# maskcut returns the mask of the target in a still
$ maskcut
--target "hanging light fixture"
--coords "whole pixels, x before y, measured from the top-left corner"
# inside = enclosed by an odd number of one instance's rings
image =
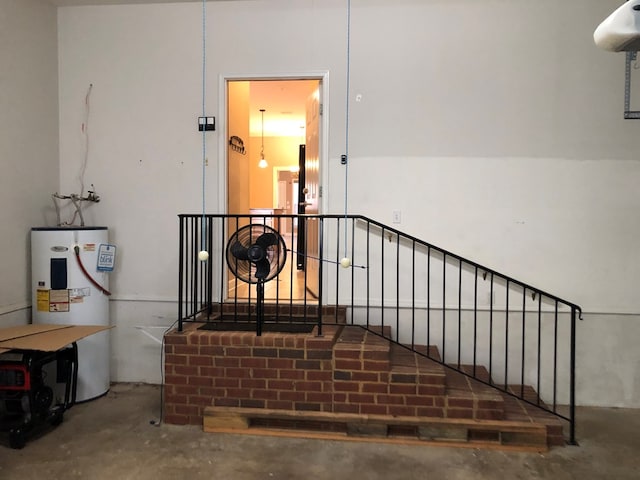
[[[264,157],[264,115],[265,109],[260,109],[260,110],[262,117],[262,131],[261,144],[261,148],[260,159],[258,164],[259,168],[265,168],[269,165],[268,164]]]

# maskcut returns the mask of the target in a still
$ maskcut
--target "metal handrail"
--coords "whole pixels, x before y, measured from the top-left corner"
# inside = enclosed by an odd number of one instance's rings
[[[293,290],[284,293],[285,300],[280,299],[280,286],[276,283],[276,297],[272,302],[274,322],[314,321],[321,335],[325,309],[333,307],[338,323],[338,306],[346,307],[349,314],[348,323],[360,325],[443,365],[569,422],[569,442],[575,445],[575,373],[576,321],[582,318],[582,310],[578,305],[526,283],[362,215],[223,215],[181,214],[180,221],[178,316],[180,331],[184,322],[223,317],[226,309],[236,322],[243,314],[249,322],[252,318],[252,292],[250,287],[245,297],[238,297],[237,291],[241,286],[226,270],[224,248],[227,237],[242,224],[254,222],[278,224],[285,221],[307,229],[312,222],[318,222],[318,258],[306,257],[301,275],[304,286],[301,298],[293,300]],[[317,261],[319,279],[317,297],[310,294],[307,262]],[[210,260],[204,264],[197,260],[203,228]],[[364,267],[344,270],[340,266],[342,246],[349,250],[352,265]],[[423,343],[439,346],[441,358],[433,358],[416,347]],[[488,284],[488,304],[482,306],[479,298],[480,278]],[[533,399],[526,396],[524,386],[529,381],[538,393]],[[294,255],[290,255],[289,281],[293,285]],[[505,304],[496,307],[493,300],[501,291]],[[293,227],[285,240],[294,245]],[[565,416],[560,407],[566,400],[569,412]],[[483,365],[487,367],[488,380],[481,375]],[[569,331],[564,335],[559,331],[565,329],[567,315]],[[467,354],[469,336],[473,341]],[[546,402],[541,399],[542,391],[546,397]]]

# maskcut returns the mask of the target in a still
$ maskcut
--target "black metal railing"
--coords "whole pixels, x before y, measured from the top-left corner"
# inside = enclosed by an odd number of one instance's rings
[[[333,322],[360,325],[474,379],[559,417],[569,423],[569,442],[575,445],[575,381],[576,324],[582,309],[575,304],[371,219],[355,215],[180,215],[179,330],[185,321],[251,321],[254,314],[255,290],[237,279],[229,272],[225,257],[226,240],[241,226],[251,223],[266,224],[282,232],[288,249],[287,267],[276,280],[265,286],[271,322],[315,322],[321,334],[322,323]],[[207,262],[199,261],[198,254],[204,248],[211,254]],[[432,355],[419,346],[435,346],[440,355]],[[528,384],[538,393],[532,396]],[[340,318],[340,312],[346,312],[346,318]],[[342,266],[345,257],[350,265]]]

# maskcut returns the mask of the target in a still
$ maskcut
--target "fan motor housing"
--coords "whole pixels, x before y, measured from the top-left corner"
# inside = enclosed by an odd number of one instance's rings
[[[248,250],[248,254],[249,260],[253,262],[257,262],[265,258],[265,250],[260,246],[256,244],[251,246]]]

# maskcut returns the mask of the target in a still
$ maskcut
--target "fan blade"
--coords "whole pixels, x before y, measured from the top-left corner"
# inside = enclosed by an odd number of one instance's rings
[[[258,237],[255,243],[261,247],[262,247],[265,251],[268,246],[277,245],[278,243],[278,239],[276,235],[272,233],[264,233]]]
[[[256,263],[256,268],[255,277],[260,280],[266,278],[270,271],[270,265],[269,261],[265,258],[264,258]]]
[[[231,247],[231,252],[235,258],[236,258],[240,260],[249,260],[248,253],[248,249],[244,247],[241,243],[236,241]]]

